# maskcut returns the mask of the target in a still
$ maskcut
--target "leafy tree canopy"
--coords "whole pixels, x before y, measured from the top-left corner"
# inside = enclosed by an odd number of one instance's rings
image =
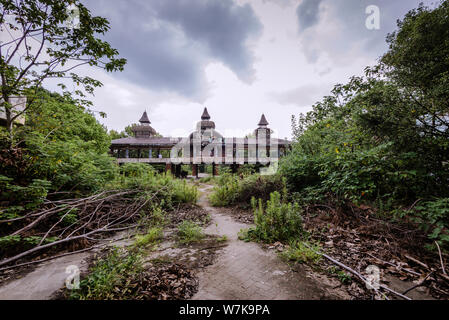
[[[97,36],[109,30],[109,22],[104,18],[95,16],[78,0],[0,0],[0,33],[2,38],[11,37],[0,44],[1,108],[6,112],[7,128],[11,132],[13,120],[22,115],[24,111],[16,111],[9,101],[12,96],[27,96],[29,99],[27,107],[31,107],[37,98],[33,94],[38,92],[44,80],[52,78],[63,79],[70,79],[81,88],[72,92],[68,92],[64,83],[60,83],[61,88],[68,94],[74,94],[79,99],[78,103],[88,106],[92,103],[85,98],[84,92],[92,93],[95,87],[101,86],[101,82],[88,76],[80,76],[74,72],[77,68],[85,65],[99,67],[109,71],[122,70],[126,60],[118,57],[118,51]],[[71,16],[70,8],[76,7],[80,24],[74,27],[67,23]]]

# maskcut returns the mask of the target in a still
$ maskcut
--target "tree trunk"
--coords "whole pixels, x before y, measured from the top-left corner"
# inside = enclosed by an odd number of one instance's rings
[[[12,130],[11,110],[6,106],[6,102],[5,104],[5,108],[6,122],[6,128],[9,134],[11,134]]]

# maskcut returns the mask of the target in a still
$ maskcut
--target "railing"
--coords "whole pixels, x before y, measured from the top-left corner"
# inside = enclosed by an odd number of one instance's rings
[[[277,161],[277,158],[272,158],[262,157],[258,158],[254,157],[212,157],[202,156],[204,157],[200,157],[172,158],[117,158],[117,163],[141,163],[162,164],[166,164],[170,163],[177,164],[213,164],[211,163],[220,164],[243,164],[268,163],[273,161]]]
[[[170,163],[170,158],[117,158],[118,163],[134,163],[138,162],[143,163],[159,163],[163,164]]]

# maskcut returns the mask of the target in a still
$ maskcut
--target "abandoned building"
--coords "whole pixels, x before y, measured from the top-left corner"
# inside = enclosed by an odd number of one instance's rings
[[[153,165],[160,164],[165,164],[165,170],[170,171],[179,177],[181,173],[181,165],[192,165],[192,175],[198,177],[198,165],[211,164],[213,176],[218,174],[218,165],[229,165],[234,172],[241,164],[257,164],[268,166],[274,163],[290,148],[290,141],[271,137],[272,130],[268,127],[269,123],[263,113],[257,127],[252,134],[245,137],[223,137],[215,128],[215,124],[211,119],[208,111],[205,107],[201,119],[197,124],[196,130],[187,137],[161,137],[152,126],[145,110],[139,121],[141,123],[132,127],[133,136],[112,140],[110,151],[116,157],[119,164],[131,162],[141,162]]]

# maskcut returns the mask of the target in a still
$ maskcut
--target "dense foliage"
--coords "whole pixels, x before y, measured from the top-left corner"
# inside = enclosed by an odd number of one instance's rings
[[[116,291],[117,287],[124,286],[132,279],[136,277],[143,272],[143,262],[142,255],[137,249],[129,252],[123,249],[115,248],[102,259],[100,259],[91,267],[89,275],[84,279],[80,281],[80,290],[71,290],[70,295],[70,299],[83,300],[102,300],[113,299],[117,295]]]
[[[109,148],[110,140],[105,128],[98,122],[92,114],[79,105],[69,97],[41,90],[39,95],[40,103],[36,103],[26,112],[26,126],[14,128],[14,136],[12,140],[5,130],[1,128],[0,186],[2,206],[8,208],[2,214],[9,214],[16,209],[31,209],[40,204],[49,192],[69,191],[75,194],[85,193],[98,191],[107,182],[113,180],[118,172],[118,167],[107,153]]]
[[[18,234],[13,233],[23,226],[23,216],[39,210],[43,210],[53,201],[64,199],[74,199],[104,192],[110,194],[122,190],[141,190],[132,196],[152,199],[142,209],[141,219],[153,212],[173,209],[177,203],[195,203],[198,195],[197,189],[184,181],[175,179],[172,175],[159,174],[146,164],[138,163],[130,163],[119,167],[115,160],[108,154],[110,138],[105,128],[95,119],[94,115],[86,110],[69,97],[41,90],[40,95],[40,102],[27,110],[26,125],[13,128],[13,140],[4,129],[1,141],[2,149],[0,160],[0,246],[2,255],[11,256],[25,250],[60,239],[50,236],[42,238],[45,233],[45,225],[38,225],[36,230],[32,229]],[[59,224],[65,227],[75,226],[84,218],[79,210],[69,209],[49,218],[46,224],[50,227],[54,224]],[[124,203],[131,199],[122,199]],[[157,193],[155,198],[150,198]]]
[[[128,163],[120,166],[120,174],[117,174],[113,180],[104,185],[104,189],[143,189],[149,195],[156,193],[158,193],[158,202],[153,204],[158,208],[170,210],[174,208],[174,205],[181,203],[188,203],[195,204],[198,197],[198,189],[193,185],[188,184],[185,180],[181,180],[173,177],[170,173],[166,174],[159,174],[148,165],[143,163]]]
[[[277,191],[282,192],[285,186],[285,182],[280,175],[263,175],[255,174],[243,175],[242,177],[228,173],[223,173],[217,180],[216,184],[210,197],[211,205],[218,206],[241,205],[245,206],[249,204],[252,197],[263,199],[264,201],[268,200],[271,192]]]
[[[126,60],[118,57],[118,52],[107,42],[100,38],[109,28],[109,23],[107,19],[93,15],[79,0],[46,0],[24,1],[2,0],[0,4],[0,29],[5,40],[0,43],[0,109],[5,112],[6,130],[11,133],[14,121],[35,104],[39,97],[39,92],[43,82],[49,78],[61,80],[60,87],[64,92],[77,97],[77,102],[85,106],[93,105],[90,101],[85,98],[85,93],[92,93],[95,87],[102,86],[101,82],[88,76],[77,74],[76,69],[82,66],[97,67],[109,72],[123,70]],[[24,110],[18,110],[9,99],[16,96],[28,96],[27,105]],[[73,90],[67,90],[67,84],[73,84]],[[79,20],[76,26],[73,20]]]
[[[300,206],[296,203],[292,204],[282,200],[279,192],[276,191],[270,194],[270,198],[265,205],[261,198],[257,201],[254,197],[251,202],[254,212],[254,219],[255,227],[251,228],[245,232],[244,237],[248,239],[271,243],[277,241],[287,241],[299,239],[303,234],[302,220]]]
[[[409,12],[402,21],[398,22],[398,30],[387,37],[389,50],[380,60],[379,65],[366,69],[365,76],[351,78],[348,84],[335,86],[331,95],[314,105],[313,110],[292,120],[295,141],[292,152],[280,163],[281,173],[286,177],[289,190],[294,194],[296,199],[305,202],[320,202],[332,198],[338,202],[351,201],[356,203],[367,202],[396,214],[418,199],[425,199],[425,205],[400,213],[401,219],[412,219],[443,244],[448,245],[447,200],[449,196],[449,62],[449,42],[440,40],[449,38],[449,1],[443,1],[439,7],[432,10],[422,6]]]

